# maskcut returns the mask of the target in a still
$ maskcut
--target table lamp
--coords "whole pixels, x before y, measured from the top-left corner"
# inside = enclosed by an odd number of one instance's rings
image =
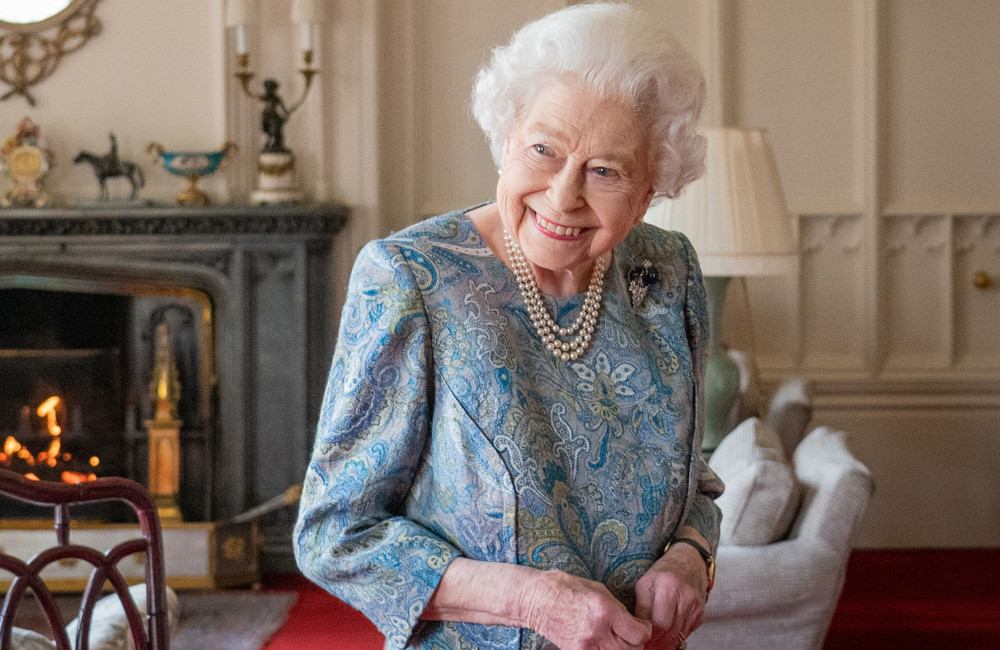
[[[710,322],[709,351],[705,382],[705,431],[702,450],[711,453],[727,433],[728,416],[739,396],[739,372],[735,363],[721,347],[721,326],[727,287],[732,277],[777,275],[796,273],[798,265],[797,243],[792,219],[787,209],[773,152],[763,128],[709,127],[703,129],[707,141],[706,174],[688,187],[677,199],[664,201],[650,209],[645,218],[648,223],[684,233],[691,241],[698,255],[706,286]]]

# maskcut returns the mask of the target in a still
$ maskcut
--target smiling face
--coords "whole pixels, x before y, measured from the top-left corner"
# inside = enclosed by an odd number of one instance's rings
[[[557,294],[574,293],[587,282],[593,262],[619,244],[633,226],[640,222],[654,193],[646,131],[634,111],[621,103],[601,98],[578,85],[556,83],[540,92],[506,140],[502,171],[497,187],[498,205],[504,228],[515,237],[533,269],[542,291]]]

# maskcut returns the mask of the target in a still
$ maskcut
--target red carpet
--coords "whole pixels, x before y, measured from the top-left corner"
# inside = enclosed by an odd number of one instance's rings
[[[848,566],[846,582],[824,646],[826,650],[865,648],[921,650],[927,648],[971,649],[1000,648],[1000,549],[963,549],[959,550],[863,550],[852,553]]]
[[[286,622],[272,637],[264,647],[270,650],[383,650],[384,638],[371,623],[360,613],[298,575],[284,576],[269,576],[265,581],[265,591],[281,591],[294,590],[299,592],[299,599],[293,607]]]
[[[851,553],[845,586],[823,650],[836,650],[877,648],[881,650],[964,649],[1000,648],[1000,549],[964,549],[960,550],[862,550]],[[358,612],[299,576],[271,576],[265,582],[265,590],[296,590],[300,596],[287,621],[265,646],[268,650],[381,650],[384,639],[369,621]]]

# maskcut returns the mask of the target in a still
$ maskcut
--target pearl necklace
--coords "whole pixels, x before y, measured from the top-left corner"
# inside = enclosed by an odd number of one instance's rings
[[[574,323],[569,327],[559,327],[550,313],[541,295],[531,270],[520,248],[508,232],[504,230],[505,245],[518,286],[536,331],[548,350],[557,358],[567,361],[578,359],[591,344],[601,305],[606,264],[602,256],[596,261],[583,305]],[[574,339],[566,341],[559,339],[578,332]]]

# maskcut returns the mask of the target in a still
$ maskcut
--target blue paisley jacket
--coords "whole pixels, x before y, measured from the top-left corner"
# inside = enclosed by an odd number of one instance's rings
[[[635,227],[616,249],[605,279],[604,301],[592,347],[577,361],[554,360],[536,335],[512,274],[490,251],[463,210],[421,222],[387,238],[369,243],[359,254],[353,270],[294,535],[297,562],[306,576],[365,614],[386,637],[387,647],[466,648],[541,648],[550,644],[533,631],[508,627],[418,620],[442,575],[455,557],[559,569],[603,583],[631,610],[634,606],[634,586],[681,524],[693,525],[716,547],[720,516],[713,500],[723,487],[701,458],[702,401],[707,335],[705,292],[695,254],[685,237],[645,224]],[[632,305],[628,274],[648,260],[659,275],[640,304]],[[560,322],[571,322],[582,303],[582,295],[549,300]]]

